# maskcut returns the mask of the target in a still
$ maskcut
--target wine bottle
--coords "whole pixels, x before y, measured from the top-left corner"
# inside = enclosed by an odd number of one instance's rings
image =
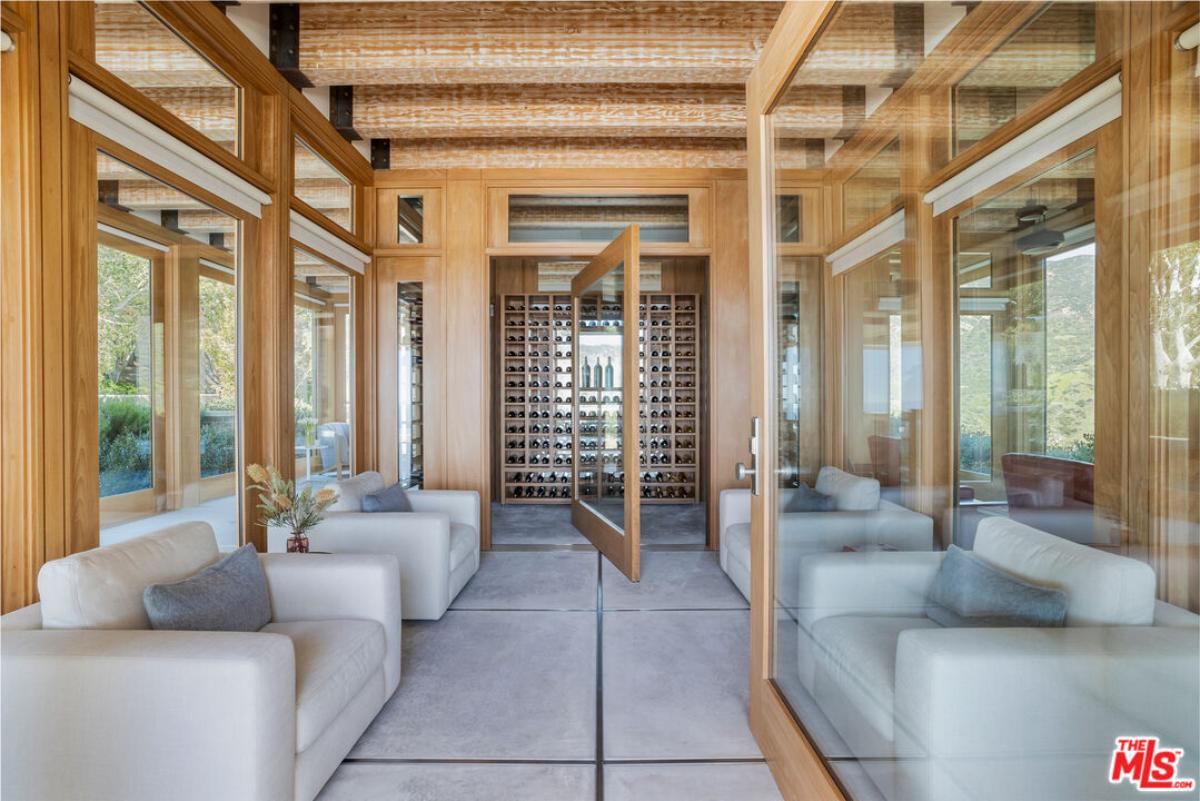
[[[594,367],[593,384],[594,388],[600,389],[604,387],[604,375],[603,368],[600,361],[598,357]]]
[[[610,389],[615,387],[614,380],[614,369],[612,363],[611,355],[607,360],[607,364],[604,373],[606,387],[610,388]]]
[[[581,384],[582,388],[586,389],[590,388],[591,374],[588,359],[585,355],[583,362]]]

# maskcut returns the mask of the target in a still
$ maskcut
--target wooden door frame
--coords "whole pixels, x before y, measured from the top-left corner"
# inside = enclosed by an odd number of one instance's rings
[[[836,2],[804,3],[787,3],[747,84],[750,280],[750,381],[751,413],[760,420],[757,470],[761,476],[774,477],[777,465],[771,444],[776,434],[776,402],[771,394],[774,344],[775,241],[772,220],[774,197],[772,132],[769,115],[799,64],[837,9]],[[773,548],[775,520],[770,511],[776,507],[777,489],[771,479],[760,482],[760,493],[751,497],[751,576],[750,727],[785,798],[812,801],[846,801],[840,787],[773,681]]]
[[[574,374],[579,375],[580,294],[619,265],[624,265],[624,287],[622,355],[622,457],[624,472],[624,514],[622,531],[618,533],[612,524],[579,500],[580,413],[579,392],[574,392],[573,417],[575,469],[574,473],[571,511],[572,523],[619,569],[633,582],[640,579],[640,468],[640,365],[639,344],[641,315],[639,310],[640,296],[639,229],[636,224],[629,226],[572,279],[571,289],[573,312]],[[598,462],[597,469],[602,471],[604,463]]]

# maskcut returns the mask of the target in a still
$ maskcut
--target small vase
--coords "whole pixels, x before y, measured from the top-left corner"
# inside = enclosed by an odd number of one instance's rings
[[[287,553],[309,553],[309,538],[301,534],[294,534],[287,539]]]

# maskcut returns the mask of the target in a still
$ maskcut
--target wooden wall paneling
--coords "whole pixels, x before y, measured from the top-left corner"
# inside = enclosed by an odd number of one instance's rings
[[[69,478],[63,498],[70,505],[68,554],[95,547],[99,544],[98,424],[97,323],[96,255],[97,251],[95,202],[96,180],[96,137],[81,125],[68,120],[68,196],[63,220],[70,220],[64,276],[64,305],[70,312],[63,328],[67,345],[64,349],[67,422],[65,432],[68,455],[67,466]]]
[[[418,141],[392,140],[390,162],[393,168],[466,167],[489,170],[493,169],[580,168],[613,169],[629,168],[712,169],[724,168],[745,170],[745,137],[625,137],[539,136],[501,138],[495,137],[422,139]]]
[[[240,287],[241,327],[242,336],[241,399],[242,416],[240,436],[242,464],[272,464],[290,479],[295,473],[293,392],[292,325],[293,290],[291,272],[290,203],[292,160],[292,144],[289,107],[285,97],[252,92],[245,103],[247,128],[258,132],[248,148],[248,156],[257,164],[273,187],[271,203],[263,207],[262,219],[244,219]],[[242,500],[242,538],[262,551],[266,549],[265,529],[257,522],[257,496],[246,492]]]
[[[1149,499],[1150,482],[1149,421],[1150,412],[1149,381],[1153,368],[1153,357],[1148,335],[1151,313],[1149,275],[1153,244],[1151,231],[1154,221],[1149,192],[1152,185],[1156,102],[1153,90],[1154,4],[1134,3],[1127,4],[1127,51],[1122,70],[1122,154],[1125,203],[1122,220],[1123,269],[1125,292],[1121,320],[1128,325],[1125,343],[1126,405],[1123,418],[1126,428],[1125,461],[1122,484],[1125,488],[1123,523],[1127,526],[1123,546],[1128,554],[1149,561]],[[1097,459],[1102,455],[1097,441]]]
[[[905,413],[908,421],[910,456],[907,460],[906,505],[933,518],[936,537],[945,545],[949,543],[949,532],[943,531],[947,511],[955,504],[956,425],[955,348],[954,282],[950,246],[950,219],[946,216],[934,218],[931,205],[924,202],[921,190],[924,175],[947,158],[948,140],[942,132],[949,130],[949,91],[941,90],[912,94],[901,133],[902,165],[902,188],[905,200],[906,237],[902,251],[904,309],[913,309],[913,316],[905,315],[904,342],[919,345],[919,362],[904,365],[904,372],[912,369],[920,371],[920,408]]]
[[[749,323],[749,258],[748,193],[746,181],[717,180],[713,188],[713,252],[709,265],[709,291],[706,295],[709,322],[708,361],[709,408],[706,420],[709,427],[707,493],[708,544],[711,549],[719,547],[719,496],[723,489],[750,486],[748,481],[737,481],[734,476],[735,464],[749,459],[748,447],[751,412],[747,387],[750,381],[750,366],[745,356],[751,334]]]
[[[490,485],[491,443],[488,429],[491,410],[488,307],[490,293],[489,266],[485,251],[484,224],[485,205],[482,175],[477,171],[451,171],[447,185],[446,206],[451,211],[446,215],[445,238],[445,294],[446,302],[445,349],[447,375],[445,405],[448,424],[445,439],[446,485],[453,488],[478,490],[481,501],[481,541],[484,548],[490,548]]]
[[[377,341],[374,369],[379,387],[375,423],[379,470],[390,483],[398,480],[397,361],[397,283],[403,281],[423,281],[424,358],[423,373],[423,462],[426,486],[433,488],[458,488],[445,482],[446,446],[445,384],[447,369],[444,342],[444,318],[442,260],[438,257],[385,256],[375,260],[374,296],[377,312],[373,338]]]
[[[47,549],[44,467],[56,459],[48,459],[43,434],[47,430],[45,412],[46,386],[43,377],[44,276],[61,266],[43,259],[43,245],[41,189],[45,175],[42,153],[49,153],[53,162],[61,163],[61,157],[42,142],[41,83],[39,79],[40,11],[34,3],[4,4],[2,26],[16,47],[0,56],[0,205],[4,210],[4,235],[0,240],[0,258],[4,267],[0,276],[0,518],[0,607],[5,613],[36,599],[36,573]]]
[[[374,191],[376,200],[374,205],[376,224],[374,243],[378,249],[398,249],[408,253],[440,252],[442,247],[441,221],[444,215],[444,190],[441,186],[424,185],[378,188]],[[422,243],[399,242],[397,209],[400,198],[409,196],[420,196],[423,202],[422,225]]]
[[[1106,520],[1116,524],[1123,519],[1123,498],[1127,485],[1125,458],[1127,437],[1136,435],[1141,424],[1129,419],[1129,400],[1141,378],[1130,374],[1126,366],[1133,341],[1150,330],[1149,319],[1145,320],[1145,330],[1132,322],[1125,306],[1127,294],[1140,279],[1131,275],[1125,279],[1124,221],[1129,209],[1122,176],[1122,124],[1115,120],[1100,130],[1095,138],[1095,222],[1096,242],[1095,275],[1095,369],[1094,429],[1095,433],[1094,470],[1094,499],[1097,521]],[[1131,456],[1139,451],[1131,447]]]

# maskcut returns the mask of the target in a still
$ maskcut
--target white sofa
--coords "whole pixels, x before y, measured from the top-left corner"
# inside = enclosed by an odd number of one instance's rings
[[[1116,736],[1161,736],[1164,746],[1187,750],[1183,776],[1195,778],[1200,738],[1200,616],[1155,600],[1155,575],[1145,563],[1075,543],[997,516],[980,523],[973,549],[978,558],[1027,582],[1064,589],[1069,601],[1065,628],[942,628],[926,617],[927,595],[944,553],[831,553],[806,556],[799,568],[798,676],[854,756],[867,757],[866,770],[886,773],[890,801],[946,801],[962,799],[1102,799],[1138,797],[1131,785],[1109,785],[1106,775]]]
[[[821,467],[815,486],[816,491],[834,497],[837,507],[836,511],[780,513],[776,562],[779,568],[776,584],[777,602],[788,609],[795,606],[796,570],[800,559],[811,553],[841,551],[844,546],[891,545],[901,550],[931,550],[933,546],[933,522],[931,518],[880,498],[878,480],[854,476],[834,467]],[[746,489],[729,489],[721,492],[719,501],[720,563],[722,568],[746,598],[750,599],[750,491]],[[780,492],[779,506],[785,509],[794,491],[784,490]]]
[[[412,620],[436,620],[441,618],[450,604],[478,569],[480,562],[480,496],[476,491],[415,490],[407,493],[413,508],[411,513],[362,512],[362,497],[385,490],[384,480],[378,472],[369,471],[329,485],[340,494],[324,521],[309,532],[310,550],[334,553],[375,553],[392,554],[399,558],[404,619]],[[268,533],[268,552],[285,552],[289,532],[283,528],[271,528]]]
[[[206,523],[189,523],[45,564],[39,576],[40,603],[0,617],[0,690],[3,694],[1,795],[7,801],[86,799],[90,801],[308,801],[314,798],[398,685],[400,674],[400,593],[394,556],[260,555],[269,588],[273,620],[259,632],[152,631],[141,600],[146,585],[183,579],[220,558],[213,532]]]

